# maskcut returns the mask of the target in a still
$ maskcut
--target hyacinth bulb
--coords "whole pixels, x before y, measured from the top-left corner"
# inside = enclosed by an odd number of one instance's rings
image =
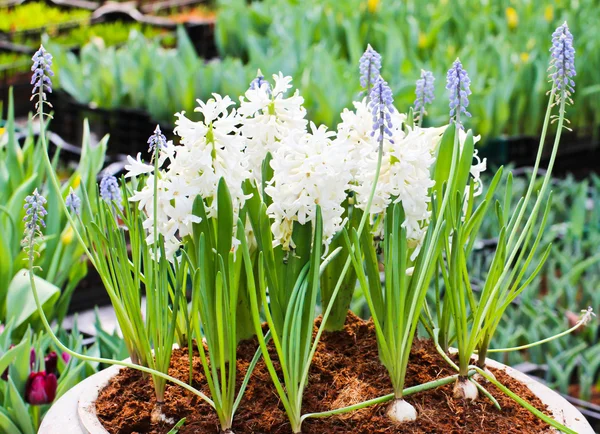
[[[417,419],[417,412],[415,408],[409,403],[403,399],[395,399],[390,405],[386,413],[389,418],[396,422],[408,422],[413,421]]]
[[[473,401],[478,400],[479,394],[477,387],[473,382],[466,378],[461,378],[459,377],[456,382],[453,389],[453,394],[455,398]]]
[[[42,405],[51,403],[55,399],[57,388],[57,379],[55,374],[44,371],[32,372],[29,376],[26,385],[25,398],[26,402],[32,405]]]

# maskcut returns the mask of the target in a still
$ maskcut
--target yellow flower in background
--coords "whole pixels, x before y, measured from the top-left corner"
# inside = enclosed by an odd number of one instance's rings
[[[522,52],[520,55],[520,59],[522,63],[526,63],[528,62],[530,57],[528,52]]]
[[[518,26],[518,22],[519,20],[517,12],[513,7],[510,7],[506,8],[505,13],[507,21],[509,28],[514,29]]]
[[[419,32],[418,41],[418,48],[422,49],[427,47],[428,43],[428,39],[426,35],[422,32]]]
[[[61,235],[61,240],[62,244],[67,245],[68,245],[73,241],[74,233],[72,226],[69,225],[69,227],[65,229]]]
[[[544,19],[548,22],[549,22],[553,21],[554,15],[554,10],[552,5],[547,5],[544,11]]]
[[[380,0],[368,0],[367,5],[367,7],[370,13],[372,13],[376,12],[377,9],[380,2]]]
[[[73,178],[73,183],[72,188],[75,189],[80,185],[81,181],[81,175],[77,172],[74,179]]]
[[[0,128],[0,137],[4,134],[5,130],[5,128]]]

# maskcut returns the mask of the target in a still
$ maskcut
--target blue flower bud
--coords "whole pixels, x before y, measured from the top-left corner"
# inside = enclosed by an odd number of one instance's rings
[[[472,116],[467,110],[469,103],[468,97],[471,93],[470,88],[470,80],[467,73],[459,59],[457,58],[450,69],[447,74],[447,82],[446,89],[450,91],[450,101],[449,105],[450,109],[450,122],[454,121],[458,127],[462,128],[462,124],[460,120],[461,113],[468,117]]]
[[[418,114],[419,117],[426,113],[425,109],[425,105],[433,103],[434,97],[434,83],[435,79],[431,71],[421,70],[421,77],[416,82],[416,91],[415,89],[416,98],[414,104],[414,112]]]
[[[80,198],[76,195],[72,188],[71,188],[69,193],[66,198],[65,202],[66,206],[70,209],[70,211],[77,215],[79,215],[81,210],[81,202]]]
[[[371,136],[375,136],[376,133],[379,133],[378,140],[381,144],[385,135],[392,137],[392,127],[391,114],[394,113],[395,109],[393,105],[393,95],[391,90],[386,81],[385,81],[379,76],[370,93],[369,108],[373,117],[373,128]]]
[[[159,152],[165,149],[167,145],[167,141],[165,135],[162,133],[159,125],[157,125],[154,131],[154,134],[150,136],[147,142],[149,146],[148,152],[151,153],[158,149]]]
[[[564,96],[569,97],[574,91],[575,81],[571,78],[576,75],[574,60],[575,51],[573,45],[573,37],[566,22],[557,28],[552,36],[552,46],[550,49],[551,54],[550,69],[551,70],[550,77],[557,90],[557,99],[561,99]]]
[[[52,83],[50,79],[54,74],[51,69],[52,63],[52,55],[45,50],[43,46],[41,46],[32,57],[33,64],[31,68],[33,72],[31,83],[33,85],[32,94],[32,100],[38,91],[39,92],[43,101],[47,100],[45,92],[52,93]]]
[[[26,214],[23,220],[25,221],[25,234],[29,237],[35,237],[40,231],[40,226],[45,227],[44,217],[48,214],[44,206],[47,202],[45,198],[35,189],[32,195],[26,197],[24,208],[26,210]]]
[[[381,65],[381,55],[374,50],[369,44],[366,50],[360,59],[359,65],[360,77],[360,83],[363,88],[367,89],[376,83],[380,75]]]
[[[114,176],[110,175],[104,175],[100,183],[100,195],[103,200],[108,203],[115,202],[120,209],[122,209],[122,203],[121,192],[119,188],[117,180]]]

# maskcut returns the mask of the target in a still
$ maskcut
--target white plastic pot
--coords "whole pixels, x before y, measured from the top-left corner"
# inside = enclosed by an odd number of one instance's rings
[[[37,434],[108,434],[97,417],[94,404],[99,392],[119,371],[121,367],[113,366],[88,378],[70,390],[55,403],[46,415]],[[526,375],[516,370],[492,360],[488,360],[487,363],[489,367],[505,370],[507,374],[526,385],[542,402],[546,404],[556,420],[580,434],[596,434],[582,414],[571,404],[557,393]]]

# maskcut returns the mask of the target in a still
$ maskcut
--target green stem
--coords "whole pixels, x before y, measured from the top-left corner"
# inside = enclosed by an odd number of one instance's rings
[[[487,352],[492,353],[509,352],[522,350],[534,347],[554,340],[567,335],[575,331],[586,324],[589,320],[589,317],[586,313],[579,321],[576,325],[567,330],[548,338],[547,338],[531,343],[515,347],[504,348],[496,349],[488,349]]]
[[[508,396],[537,417],[553,427],[568,434],[577,434],[577,432],[561,424],[551,417],[540,411],[525,400],[500,383],[492,376],[483,370],[476,366],[469,366],[476,371]]]
[[[98,358],[78,353],[70,349],[62,343],[54,333],[47,319],[39,298],[35,282],[33,270],[34,264],[33,265],[35,243],[34,234],[31,234],[29,242],[29,279],[37,309],[45,329],[58,348],[62,351],[81,360],[94,363],[102,363],[121,366],[141,371],[164,379],[172,382],[195,394],[205,401],[214,408],[214,402],[200,391],[177,379],[161,372],[142,366],[126,362],[103,358]]]
[[[335,301],[343,283],[343,281],[349,269],[352,262],[352,255],[354,250],[352,247],[352,251],[346,260],[339,277],[326,309],[323,314],[321,324],[314,339],[308,359],[308,362],[305,367],[300,383],[299,394],[302,394],[304,387],[308,378],[309,369],[318,345],[321,336],[324,331],[330,314],[334,306]],[[383,140],[382,138],[378,151],[378,157],[374,180],[366,206],[358,227],[357,232],[359,239],[368,219],[380,173],[382,163],[383,149]],[[380,131],[381,137],[383,137],[383,131]]]
[[[40,87],[39,100],[40,132],[40,137],[42,142],[42,146],[44,150],[43,154],[43,158],[46,170],[48,174],[48,178],[54,189],[56,194],[60,199],[59,201],[68,220],[72,227],[76,237],[83,248],[86,255],[91,264],[97,269],[94,258],[89,250],[77,228],[75,221],[71,215],[69,210],[64,200],[62,200],[62,192],[55,172],[48,154],[48,147],[45,135],[45,128],[43,108],[42,87]]]
[[[328,411],[315,413],[309,413],[302,416],[301,420],[303,421],[309,418],[323,418],[350,412],[371,406],[387,402],[396,398],[394,392],[380,397],[368,400],[361,403]],[[417,393],[429,390],[455,382],[459,375],[455,375],[447,377],[404,389],[402,395],[404,397]],[[474,369],[468,373],[469,377],[475,374]]]

